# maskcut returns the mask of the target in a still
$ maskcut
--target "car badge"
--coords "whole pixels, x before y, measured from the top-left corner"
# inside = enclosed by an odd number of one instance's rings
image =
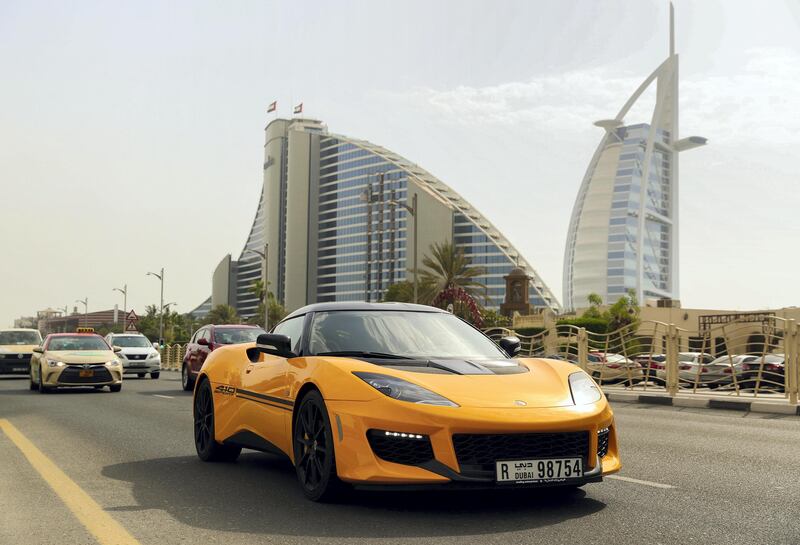
[[[515,400],[515,404],[518,406],[526,406],[527,404],[525,401],[521,400]]]
[[[90,364],[84,364],[82,367],[85,369],[89,369],[91,367]]]

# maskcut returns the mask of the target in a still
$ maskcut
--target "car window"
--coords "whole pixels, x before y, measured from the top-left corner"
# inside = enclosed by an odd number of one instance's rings
[[[714,359],[711,355],[705,354],[702,357],[703,364],[704,363],[710,363]]]
[[[5,331],[0,333],[0,345],[35,345],[40,343],[41,339],[37,331]]]
[[[237,344],[255,342],[258,336],[258,335],[265,333],[264,329],[252,327],[232,328],[225,328],[217,328],[215,331],[215,343],[222,344]]]
[[[212,332],[211,328],[203,328],[201,331],[201,336],[197,339],[202,338],[203,338],[209,342],[209,343],[212,342]]]
[[[305,316],[299,316],[284,321],[275,326],[273,333],[289,336],[292,342],[292,351],[298,354],[299,350]]]
[[[93,335],[79,336],[64,336],[54,337],[49,341],[47,349],[50,351],[64,351],[105,350],[109,350],[109,347],[102,337]]]

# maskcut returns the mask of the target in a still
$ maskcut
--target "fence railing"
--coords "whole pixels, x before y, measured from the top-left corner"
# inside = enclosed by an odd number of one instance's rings
[[[161,366],[162,370],[171,370],[180,371],[183,360],[186,350],[186,344],[174,344],[165,346],[160,350],[161,358]]]
[[[569,361],[590,373],[600,385],[615,384],[629,389],[663,391],[674,397],[680,392],[725,394],[739,396],[784,398],[797,405],[800,380],[800,335],[797,322],[770,315],[760,325],[749,322],[730,322],[696,333],[663,322],[647,321],[634,326],[627,326],[609,333],[597,333],[571,325],[556,326],[532,336],[518,335],[508,328],[493,328],[485,331],[493,339],[515,334],[521,341],[520,356],[556,358]]]

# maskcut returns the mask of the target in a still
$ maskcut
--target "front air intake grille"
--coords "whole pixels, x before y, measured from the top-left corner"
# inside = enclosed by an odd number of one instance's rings
[[[86,370],[79,366],[70,366],[63,370],[58,379],[58,383],[71,384],[94,384],[112,382],[112,377],[109,371],[103,366],[91,366],[92,376],[86,377],[81,377],[80,372]]]
[[[605,428],[598,431],[598,457],[602,458],[606,456],[608,452],[609,444],[609,434],[610,436],[609,428]]]
[[[132,355],[127,355],[125,356],[127,359],[132,361],[137,360],[144,360],[148,357],[147,356],[146,354],[130,354]]]
[[[368,441],[375,455],[386,461],[406,465],[419,465],[434,459],[430,438],[426,435],[392,432],[381,430],[368,430],[367,435]]]
[[[589,443],[589,431],[579,432],[510,434],[453,434],[453,443],[458,462],[462,473],[468,473],[484,471],[494,471],[496,460],[524,460],[563,457],[581,457],[585,465],[588,461]]]

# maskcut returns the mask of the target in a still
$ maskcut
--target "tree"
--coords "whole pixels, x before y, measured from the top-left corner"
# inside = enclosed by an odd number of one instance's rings
[[[601,318],[600,308],[602,305],[602,300],[601,296],[596,293],[590,293],[587,298],[589,306],[583,314],[583,318]]]
[[[430,255],[423,256],[423,264],[426,269],[421,271],[420,278],[422,284],[428,284],[432,287],[435,297],[443,291],[449,288],[461,288],[473,298],[485,299],[486,286],[475,279],[485,274],[487,270],[481,266],[472,266],[469,258],[465,256],[462,249],[456,247],[452,242],[447,241],[434,244],[430,247]]]
[[[384,294],[383,301],[390,302],[399,302],[414,303],[414,294],[413,281],[406,280],[390,285]],[[430,304],[435,296],[433,284],[428,279],[420,278],[418,289],[418,304]]]
[[[608,321],[608,329],[610,332],[627,326],[634,325],[631,329],[635,330],[640,322],[640,309],[635,291],[631,288],[627,294],[623,296],[604,313]]]
[[[274,295],[271,291],[265,290],[263,280],[257,279],[251,285],[251,292],[259,299],[259,304],[255,315],[248,320],[249,323],[263,325],[264,320],[265,308],[264,298],[266,296],[269,306],[269,324],[274,325],[282,320],[287,314],[284,306],[279,303]]]
[[[241,319],[238,315],[235,308],[229,305],[217,305],[211,309],[205,318],[204,323],[209,324],[236,324],[241,323]]]

